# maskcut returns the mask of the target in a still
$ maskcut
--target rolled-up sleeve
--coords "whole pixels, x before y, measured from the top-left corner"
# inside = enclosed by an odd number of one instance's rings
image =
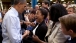
[[[18,18],[16,17],[14,17],[10,16],[6,21],[6,25],[7,23],[6,28],[6,29],[8,33],[8,36],[11,42],[12,43],[21,43],[22,38],[22,34],[20,32],[21,28],[20,27],[20,23]]]

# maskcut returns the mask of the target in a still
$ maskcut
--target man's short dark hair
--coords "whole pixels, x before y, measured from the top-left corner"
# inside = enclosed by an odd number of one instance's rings
[[[49,6],[50,3],[48,3],[50,2],[45,0],[41,3],[45,3],[44,4]]]
[[[25,3],[27,1],[25,0],[14,0],[14,5],[16,5],[20,2],[21,3]]]

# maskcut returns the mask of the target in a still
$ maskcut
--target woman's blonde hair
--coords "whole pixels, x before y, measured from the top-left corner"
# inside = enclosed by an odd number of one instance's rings
[[[76,13],[76,7],[72,6],[71,7],[67,7],[67,9],[68,9],[72,8],[74,13]]]

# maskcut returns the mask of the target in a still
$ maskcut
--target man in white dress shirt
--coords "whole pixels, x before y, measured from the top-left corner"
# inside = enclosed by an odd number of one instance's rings
[[[29,35],[29,31],[27,30],[25,31],[23,35],[22,36],[21,30],[21,26],[20,21],[18,15],[19,14],[21,14],[24,10],[26,6],[26,0],[14,0],[14,6],[5,14],[2,25],[2,33],[3,39],[2,43],[21,43],[22,39],[28,35]]]

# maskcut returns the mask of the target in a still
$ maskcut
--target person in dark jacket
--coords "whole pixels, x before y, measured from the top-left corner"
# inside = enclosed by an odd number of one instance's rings
[[[33,30],[33,35],[39,36],[38,37],[39,39],[44,41],[44,38],[47,32],[47,27],[45,21],[46,18],[48,14],[48,12],[45,8],[41,8],[37,10],[36,15],[36,20],[37,24]],[[32,38],[34,39],[34,37]],[[35,41],[36,40],[34,40],[34,41]],[[36,43],[37,43],[37,42],[36,41]]]

